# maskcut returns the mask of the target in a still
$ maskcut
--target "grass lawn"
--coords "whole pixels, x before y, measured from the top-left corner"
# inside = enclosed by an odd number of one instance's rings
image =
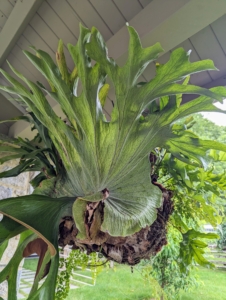
[[[75,290],[71,290],[66,300],[85,300],[89,299],[96,300],[149,300],[153,299],[151,291],[151,286],[145,283],[142,277],[138,271],[135,268],[133,274],[128,266],[117,266],[116,270],[106,269],[99,274],[97,280],[95,287],[85,286]],[[181,293],[181,300],[226,300],[226,271],[210,270],[201,268],[196,271],[202,283],[198,288],[192,292]]]
[[[197,289],[192,292],[187,293],[189,292],[183,293],[181,295],[181,300],[226,300],[226,271],[214,270],[212,270],[200,268],[197,272],[202,283]]]
[[[132,274],[129,266],[118,266],[114,269],[105,269],[98,275],[95,287],[83,286],[78,289],[71,290],[66,300],[85,300],[89,299],[94,300],[153,300],[151,285],[146,283],[141,275],[135,267]],[[200,286],[196,289],[190,292],[181,293],[181,297],[180,300],[226,300],[226,271],[204,269],[203,267],[194,272],[197,273],[201,282]],[[32,259],[25,259],[24,268],[35,271],[38,263],[38,258]],[[85,275],[86,271],[76,271]],[[90,276],[90,272],[86,274]]]
[[[215,261],[221,261],[226,262],[226,257],[214,257],[212,258],[213,257],[209,258],[210,260]]]
[[[106,269],[101,272],[98,276],[95,287],[85,286],[75,290],[71,290],[66,300],[85,300],[89,299],[96,300],[151,300],[151,287],[146,284],[138,271],[134,270],[134,273],[131,273],[130,267],[122,266],[117,266],[116,270],[110,269]]]
[[[34,271],[36,271],[38,262],[38,258],[25,258],[25,259],[24,263],[23,268],[28,269]]]

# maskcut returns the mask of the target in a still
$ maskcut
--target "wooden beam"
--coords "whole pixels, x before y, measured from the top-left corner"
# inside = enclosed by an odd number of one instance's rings
[[[26,27],[34,15],[41,4],[42,4],[43,0],[24,0],[22,1],[17,1],[2,30],[0,33],[0,42],[1,40],[0,49],[0,67],[6,59],[9,54],[11,50]]]

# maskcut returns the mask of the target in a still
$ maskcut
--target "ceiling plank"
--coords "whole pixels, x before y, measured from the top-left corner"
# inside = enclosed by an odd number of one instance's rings
[[[31,51],[31,49],[29,49],[30,46],[33,46],[38,49],[42,49],[44,51],[48,52],[49,55],[54,59],[55,59],[55,51],[53,51],[50,47],[37,32],[33,29],[31,25],[29,24],[23,33],[23,35],[24,39],[19,39],[18,44],[21,49],[26,49],[27,47],[27,50]]]
[[[6,17],[8,18],[13,8],[13,5],[8,1],[1,1],[1,10]]]
[[[48,44],[49,48],[51,48],[54,53],[55,53],[57,48],[59,39],[58,38],[48,25],[45,23],[41,16],[37,13],[36,13],[30,23],[30,24],[32,27],[43,40]]]
[[[48,3],[55,12],[59,17],[65,24],[67,27],[78,40],[79,34],[79,24],[81,21],[78,17],[77,15],[68,3],[67,1],[57,0],[47,0]]]
[[[4,110],[0,110],[0,120],[8,120],[16,116],[18,116],[22,115],[22,112],[20,111],[9,101],[1,94],[0,95],[0,107],[4,107]],[[12,124],[12,122],[7,122],[6,121],[5,126],[10,127]]]
[[[34,15],[39,6],[42,4],[43,0],[25,0],[21,1],[18,1],[15,5],[0,34],[1,45],[0,48],[0,65],[2,65],[8,55],[8,54],[13,47],[16,43],[18,39],[29,22]]]
[[[0,11],[0,27],[3,28],[7,21],[7,17],[6,16],[2,11],[1,9]]]
[[[16,6],[15,5],[17,1],[20,2],[17,0],[8,0],[9,2],[9,4],[10,2],[12,6]]]
[[[149,3],[153,0],[138,0],[141,4],[144,9],[148,4],[151,4]]]
[[[45,21],[39,13],[36,13],[30,24],[32,27],[43,40],[51,48],[54,53],[56,53],[58,45],[59,39],[59,38],[52,29]],[[67,62],[69,62],[68,67],[69,65],[69,69],[73,67],[73,65],[74,65],[70,55],[69,52],[65,46],[64,48],[64,52]],[[55,60],[55,54],[54,56],[54,62]]]
[[[67,43],[75,44],[77,40],[76,38],[67,27],[61,19],[47,2],[43,2],[43,3],[40,7],[37,13],[51,30],[54,33],[58,40],[62,39],[65,45],[69,44]],[[64,48],[64,50],[65,54],[69,68],[71,69],[75,66],[66,46]],[[57,48],[55,48],[56,52]]]
[[[213,23],[212,22],[211,27],[223,50],[226,56],[226,38],[225,34],[226,22],[226,14],[219,19]]]
[[[210,82],[203,87],[207,88],[210,88],[218,86],[226,86],[226,73],[225,75],[217,79]]]
[[[90,28],[94,26],[98,28],[105,39],[109,39],[112,35],[112,33],[108,27],[107,25],[94,8],[90,3],[88,0],[82,1],[67,0],[67,1],[78,16],[84,25]]]
[[[214,80],[222,76],[226,73],[226,58],[224,53],[210,26],[208,26],[190,38],[192,44],[196,50],[202,60],[205,59],[210,59],[214,60],[214,64],[219,70],[218,72],[214,71],[210,71],[210,75],[213,80]]]
[[[90,3],[93,5],[107,25],[114,34],[123,27],[124,23],[125,25],[125,20],[122,15],[118,9],[114,4],[112,1],[100,0],[90,0]]]
[[[125,0],[124,1],[118,0],[113,0],[113,1],[118,8],[121,12],[127,22],[129,21],[135,16],[143,9],[141,4],[137,1]]]
[[[56,13],[52,8],[47,2],[43,2],[38,11],[38,13],[45,22],[48,25],[58,38],[59,40],[60,38],[64,40],[65,44],[70,43],[74,44],[76,41],[76,36],[72,34],[72,33],[67,27],[63,21]]]
[[[0,133],[6,135],[8,135],[9,129],[8,125],[7,127],[3,122],[1,125],[0,123]]]

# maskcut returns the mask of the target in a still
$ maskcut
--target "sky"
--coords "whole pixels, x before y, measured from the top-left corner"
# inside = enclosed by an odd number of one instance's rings
[[[202,113],[203,117],[204,117],[215,123],[217,125],[222,126],[226,126],[226,114],[220,113],[208,112],[204,112]],[[215,104],[217,107],[226,111],[226,98],[223,102],[223,104],[218,102],[218,103]]]

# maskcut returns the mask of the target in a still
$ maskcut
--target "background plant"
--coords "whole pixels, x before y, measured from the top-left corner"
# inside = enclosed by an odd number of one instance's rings
[[[103,261],[98,260],[98,256],[96,253],[92,253],[89,255],[79,250],[74,250],[76,251],[70,251],[69,257],[65,258],[60,258],[59,268],[61,269],[57,278],[56,289],[56,294],[55,299],[57,300],[61,300],[66,299],[70,290],[70,286],[72,274],[77,270],[77,267],[82,267],[82,270],[86,269],[88,266],[91,270],[92,277],[93,279],[93,283],[95,283],[98,274],[101,270],[103,265]]]
[[[216,161],[210,160],[206,170],[187,165],[179,161],[164,149],[157,149],[155,153],[159,157],[156,161],[157,165],[152,166],[159,175],[163,184],[174,193],[174,211],[169,224],[169,229],[167,237],[168,243],[150,262],[146,262],[150,269],[148,277],[153,277],[157,280],[164,291],[172,299],[178,299],[181,290],[187,291],[198,284],[193,271],[194,263],[208,267],[215,267],[205,257],[205,249],[207,246],[208,238],[217,239],[217,234],[207,234],[203,233],[203,224],[212,224],[213,227],[221,229],[225,225],[218,225],[224,220],[225,216],[224,208],[225,204],[224,168],[223,153],[212,151],[209,152],[210,157],[215,156]],[[219,140],[224,140],[224,127],[220,127],[205,119],[200,115],[194,115],[190,118],[182,121],[175,125],[175,130],[180,133],[188,129],[204,138]],[[224,239],[224,231],[219,229],[218,244],[222,246]],[[222,161],[218,163],[217,159],[222,155]],[[200,238],[207,238],[201,241]]]
[[[188,266],[187,272],[182,272],[180,268],[180,244],[182,240],[180,235],[177,230],[171,228],[168,233],[168,244],[164,247],[162,251],[157,254],[156,256],[151,259],[151,266],[150,275],[157,280],[163,291],[159,293],[161,299],[179,299],[181,291],[189,291],[193,289],[191,288],[197,287],[199,283],[197,278],[191,271],[192,265]],[[166,296],[162,295],[165,291]]]

